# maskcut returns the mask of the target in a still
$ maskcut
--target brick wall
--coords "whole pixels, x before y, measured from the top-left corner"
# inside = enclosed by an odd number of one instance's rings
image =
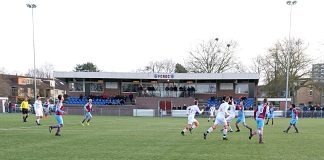
[[[132,116],[133,114],[133,109],[136,109],[136,106],[132,105],[126,105],[106,106],[102,106],[94,105],[93,108],[92,115],[97,116]],[[71,115],[83,115],[84,113],[84,111],[83,106],[79,105],[71,105],[65,104],[65,111],[66,111]]]
[[[311,103],[314,104],[320,103],[320,91],[314,87],[312,88],[313,92],[313,95],[308,94],[310,93],[310,88],[308,87],[302,87],[297,91],[296,102],[297,107],[299,105],[297,104],[303,103],[307,105],[309,102],[313,102]]]

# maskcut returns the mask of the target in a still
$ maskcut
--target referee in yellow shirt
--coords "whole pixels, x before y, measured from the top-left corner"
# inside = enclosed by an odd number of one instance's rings
[[[21,103],[20,107],[22,111],[23,117],[23,122],[27,122],[28,114],[29,109],[30,109],[28,104],[28,100],[26,97],[25,100]]]

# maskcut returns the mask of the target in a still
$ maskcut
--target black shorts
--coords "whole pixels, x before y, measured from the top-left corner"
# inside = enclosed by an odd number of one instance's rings
[[[24,108],[22,110],[22,114],[28,114],[28,109]]]

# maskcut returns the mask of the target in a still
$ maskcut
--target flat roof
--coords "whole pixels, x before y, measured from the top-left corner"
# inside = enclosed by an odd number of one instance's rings
[[[258,73],[146,73],[124,72],[68,72],[54,71],[54,77],[57,78],[92,78],[113,79],[164,79],[185,80],[238,80],[242,79],[243,80],[259,80],[260,76]]]

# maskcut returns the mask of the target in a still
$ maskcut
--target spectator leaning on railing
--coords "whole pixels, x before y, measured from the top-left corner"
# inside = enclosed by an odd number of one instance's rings
[[[314,106],[310,104],[309,106],[311,114],[311,118],[315,117],[314,116],[315,107]]]

